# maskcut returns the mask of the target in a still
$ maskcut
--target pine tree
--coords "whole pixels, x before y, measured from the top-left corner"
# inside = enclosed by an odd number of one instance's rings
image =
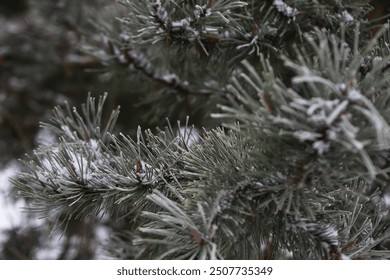
[[[134,133],[120,132],[115,126],[119,113],[119,107],[106,118],[104,105],[107,95],[96,98],[90,97],[80,108],[56,107],[50,122],[41,124],[58,136],[58,143],[39,146],[24,162],[29,171],[20,174],[12,180],[20,195],[31,202],[31,210],[58,217],[56,228],[78,220],[98,220],[102,217],[127,222],[104,247],[108,255],[119,258],[136,259],[388,259],[390,230],[388,182],[389,176],[390,129],[388,115],[390,34],[388,26],[379,16],[373,16],[370,0],[331,1],[275,0],[252,1],[204,0],[143,0],[122,2],[117,10],[118,24],[96,23],[105,37],[100,46],[85,44],[84,49],[103,64],[106,77],[122,75],[133,82],[129,92],[140,92],[138,111],[134,111],[134,118],[143,123],[164,125],[162,119],[169,118],[162,129],[137,128]],[[171,124],[172,120],[180,120],[177,125]]]

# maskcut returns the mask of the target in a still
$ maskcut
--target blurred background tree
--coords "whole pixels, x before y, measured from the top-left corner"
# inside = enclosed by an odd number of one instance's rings
[[[101,44],[102,37],[93,25],[93,19],[103,16],[105,11],[113,8],[114,1],[107,0],[89,1],[35,1],[21,0],[11,1],[5,0],[0,2],[0,151],[1,158],[0,163],[2,169],[18,169],[17,159],[28,153],[40,143],[54,141],[53,136],[39,127],[39,123],[48,119],[55,104],[62,104],[66,99],[72,104],[78,104],[85,100],[88,93],[100,94],[106,91],[112,92],[108,106],[113,106],[119,102],[126,108],[121,124],[123,129],[127,129],[133,125],[132,111],[134,96],[127,94],[128,85],[123,77],[120,87],[115,79],[103,79],[99,73],[101,63],[81,50],[80,46],[83,41],[87,41],[91,44]],[[1,225],[8,224],[7,228],[0,228],[0,258],[7,259],[58,258],[88,259],[96,257],[95,246],[96,234],[91,227],[86,227],[81,223],[71,230],[58,242],[59,236],[49,238],[51,228],[49,219],[40,223],[31,224],[32,216],[23,216],[22,220],[12,221],[13,217],[4,208],[16,203],[15,194],[9,189],[6,180],[2,180],[0,191],[4,201],[2,205],[4,214],[1,218],[11,221],[2,221]],[[105,20],[115,22],[114,18],[110,17]],[[18,206],[24,205],[19,200]]]

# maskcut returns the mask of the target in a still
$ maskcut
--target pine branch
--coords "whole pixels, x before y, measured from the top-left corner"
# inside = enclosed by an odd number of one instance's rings
[[[138,138],[136,142],[125,136],[117,137],[111,134],[119,111],[114,111],[101,133],[100,129],[102,112],[105,98],[102,98],[96,107],[94,98],[90,98],[87,104],[82,106],[83,117],[74,108],[73,113],[66,104],[65,111],[58,107],[55,109],[51,124],[44,124],[59,136],[59,144],[39,147],[25,164],[31,172],[27,173],[21,173],[13,182],[19,190],[20,195],[33,199],[32,210],[44,213],[52,209],[59,215],[64,212],[68,218],[81,218],[90,216],[94,217],[107,212],[116,217],[132,214],[137,215],[144,209],[153,208],[146,200],[146,196],[154,189],[160,189],[174,199],[183,199],[176,189],[178,181],[174,178],[175,166],[180,163],[181,140],[177,140],[175,136],[161,132],[161,137],[152,135],[150,131],[145,134],[148,138],[144,139],[139,129]]]

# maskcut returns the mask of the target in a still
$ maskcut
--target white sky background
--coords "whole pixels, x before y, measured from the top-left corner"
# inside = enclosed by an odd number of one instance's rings
[[[2,170],[0,170],[0,244],[4,241],[3,231],[14,227],[20,225],[23,219],[21,207],[25,206],[22,200],[15,200],[11,197],[11,191],[10,193],[11,186],[9,180],[11,176],[15,175],[18,170],[18,167],[16,163],[11,163]]]
[[[23,200],[19,199],[15,200],[12,196],[11,189],[11,183],[9,182],[9,178],[15,175],[20,169],[18,163],[15,161],[10,163],[0,170],[0,245],[4,237],[2,233],[4,230],[19,226],[26,221],[26,215],[23,211],[22,208],[26,206]],[[47,131],[42,129],[38,133],[36,139],[37,143],[41,143],[45,144],[49,143],[53,143],[55,140],[54,136]]]
[[[4,231],[17,227],[18,229],[22,230],[32,226],[38,227],[43,225],[43,220],[28,218],[26,213],[23,212],[23,208],[27,206],[22,199],[16,199],[11,196],[16,194],[11,192],[12,187],[9,179],[19,171],[18,165],[15,163],[11,163],[2,170],[0,170],[0,251],[2,248],[2,243],[7,240]],[[60,248],[58,245],[62,243],[56,236],[50,239],[47,239],[48,241],[44,248],[36,252],[36,259],[55,259],[59,253]]]

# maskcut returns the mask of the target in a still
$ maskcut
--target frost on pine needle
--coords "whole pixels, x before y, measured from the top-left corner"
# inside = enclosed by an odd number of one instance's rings
[[[297,9],[292,7],[288,5],[282,0],[274,0],[273,2],[273,6],[280,12],[284,14],[284,15],[288,17],[293,18],[298,14],[298,10]]]
[[[156,17],[161,24],[166,24],[168,16],[168,13],[162,5],[160,0],[151,0],[150,3],[151,7],[153,10],[152,15],[156,16]]]
[[[354,21],[354,19],[352,15],[346,10],[344,10],[341,12],[341,16],[340,16],[342,20],[346,22],[350,22]]]
[[[299,113],[305,115],[306,121],[311,130],[305,130],[303,125],[301,128],[298,124],[293,125],[290,121],[279,116],[274,118],[275,123],[286,124],[291,123],[291,129],[297,130],[293,134],[296,138],[303,142],[308,141],[312,143],[313,147],[320,155],[328,151],[332,143],[337,137],[341,130],[338,124],[332,126],[333,122],[344,112],[348,103],[345,101],[341,102],[337,99],[331,100],[326,100],[322,98],[313,98],[309,100],[305,99],[297,98],[287,106],[286,106],[281,109],[284,110],[288,113],[293,113],[292,109],[295,109]]]
[[[189,18],[185,18],[187,19],[182,19],[179,21],[173,21],[171,24],[172,31],[175,32],[184,30],[188,29],[191,23],[191,19]]]
[[[211,10],[209,9],[207,5],[199,6],[201,5],[195,5],[194,16],[196,20],[200,19],[202,17],[206,17],[210,15],[211,14]]]
[[[338,246],[339,244],[339,235],[337,230],[333,225],[327,224],[320,224],[315,222],[311,222],[307,220],[303,219],[302,220],[298,222],[295,226],[299,229],[300,229],[306,232],[315,236],[321,240],[326,248],[327,248],[331,245]]]
[[[64,133],[66,137],[67,137],[71,140],[75,140],[78,138],[74,135],[76,134],[70,130],[69,126],[65,125],[61,125],[61,129]]]
[[[41,148],[35,151],[35,157],[39,159],[35,168],[35,175],[39,182],[57,190],[58,191],[66,191],[66,185],[71,182],[77,184],[81,184],[86,187],[94,188],[94,184],[90,182],[95,178],[95,167],[97,162],[102,160],[102,155],[100,152],[96,141],[91,141],[91,143],[81,143],[77,145],[71,145],[61,144],[56,148]]]
[[[169,84],[176,85],[180,83],[180,79],[176,74],[168,73],[170,74],[166,74],[162,76],[162,80],[163,80],[167,83]]]

